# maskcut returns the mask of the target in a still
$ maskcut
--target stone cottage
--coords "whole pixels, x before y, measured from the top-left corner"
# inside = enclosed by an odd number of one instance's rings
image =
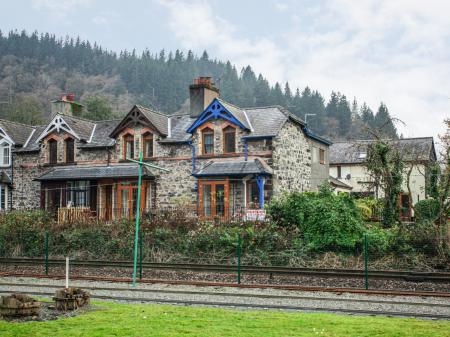
[[[107,220],[123,217],[133,217],[136,209],[138,166],[128,159],[138,159],[142,151],[144,161],[171,170],[167,173],[144,167],[140,209],[146,212],[183,203],[192,206],[202,218],[239,216],[250,209],[260,209],[273,197],[288,191],[312,191],[329,178],[328,167],[330,142],[313,134],[302,120],[285,109],[277,106],[265,107],[241,108],[224,101],[209,77],[200,77],[189,87],[190,95],[189,110],[170,115],[135,105],[122,120],[94,121],[78,118],[71,112],[81,107],[69,96],[64,97],[53,105],[51,121],[47,125],[31,127],[27,141],[13,152],[12,204],[14,208],[41,208],[63,212],[73,209],[84,211],[101,219]]]
[[[12,165],[12,151],[16,148],[20,148],[25,145],[34,128],[28,125],[0,119],[0,211],[5,211],[12,208],[12,180],[13,176]]]

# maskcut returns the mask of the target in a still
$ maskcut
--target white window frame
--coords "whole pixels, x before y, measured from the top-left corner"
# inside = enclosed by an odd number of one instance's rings
[[[4,140],[0,141],[0,167],[9,167],[11,164],[11,142],[10,144],[7,140],[3,139]],[[5,151],[7,151],[7,155],[5,157]]]

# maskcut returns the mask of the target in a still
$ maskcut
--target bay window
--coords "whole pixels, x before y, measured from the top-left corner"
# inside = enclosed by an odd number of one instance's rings
[[[66,194],[67,202],[67,207],[89,207],[90,203],[90,186],[89,181],[69,181],[67,185],[67,196]]]

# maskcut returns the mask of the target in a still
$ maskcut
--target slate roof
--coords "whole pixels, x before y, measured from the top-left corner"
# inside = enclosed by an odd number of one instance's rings
[[[138,165],[121,165],[99,166],[79,166],[76,165],[72,166],[57,167],[35,179],[41,181],[73,180],[71,179],[88,179],[111,178],[131,178],[138,177],[139,173]],[[143,169],[144,177],[154,177],[145,167]]]
[[[35,130],[32,134],[28,142],[26,147],[19,148],[14,150],[16,152],[32,152],[39,151],[40,148],[39,143],[35,142],[41,134],[45,129],[48,126],[34,126]]]
[[[136,107],[151,123],[162,135],[167,136],[168,134],[168,116],[164,114],[139,105],[136,105]]]
[[[3,183],[11,185],[12,183],[12,181],[10,177],[6,172],[2,171],[0,174],[0,182]]]
[[[93,136],[90,143],[84,143],[79,147],[84,148],[108,147],[115,145],[115,139],[108,137],[114,129],[121,120],[108,120],[104,121],[97,121]]]
[[[330,147],[330,164],[356,164],[363,163],[365,159],[364,154],[367,154],[368,145],[374,141],[372,140],[358,140],[354,141],[333,143]],[[394,140],[387,140],[395,146],[396,146],[403,155],[406,161],[410,161],[414,160],[423,161],[435,160],[436,156],[433,138],[431,137],[424,137],[422,138],[409,138]]]
[[[1,119],[0,120],[0,126],[14,142],[16,146],[23,146],[26,142],[34,128],[33,126]]]
[[[183,115],[174,115],[170,116],[171,126],[171,137],[167,137],[159,141],[161,143],[165,143],[186,142],[191,139],[191,134],[186,132],[189,127],[195,120],[195,118],[191,118],[189,114]]]
[[[249,159],[248,161],[211,161],[207,163],[201,168],[194,173],[193,175],[197,177],[205,176],[243,176],[251,174],[271,175],[272,171],[268,165],[262,160],[258,158],[253,159]]]
[[[238,107],[219,98],[218,100],[223,106],[226,109],[240,122],[244,125],[247,129],[252,130],[252,127],[249,122],[248,116],[246,116],[246,114],[245,110]]]
[[[276,106],[249,108],[241,108],[222,100],[218,99],[225,108],[249,130],[244,138],[275,137],[288,119],[292,120],[301,125],[307,136],[328,144],[329,142],[308,132],[306,125],[301,119],[282,107]],[[58,113],[52,116],[50,122],[58,114],[82,140],[81,148],[93,148],[114,146],[115,140],[111,136],[120,126],[123,120],[94,121]],[[187,114],[188,113],[168,115],[136,104],[130,112],[136,109],[152,124],[163,137],[158,142],[165,143],[173,143],[188,142],[191,138],[191,134],[186,132],[196,119]],[[9,129],[5,128],[5,133],[16,135],[19,145],[24,145],[31,133],[32,135],[26,147],[22,148],[16,148],[15,152],[30,152],[39,150],[39,144],[36,142],[48,126],[33,126],[21,125],[17,126],[11,122],[7,121]]]
[[[342,188],[350,190],[354,188],[353,187],[341,181],[334,177],[330,176],[329,177],[329,181],[331,185]]]
[[[81,140],[88,141],[90,138],[96,122],[81,118],[72,116],[70,116],[63,114],[57,114],[60,115],[63,119],[81,139]]]

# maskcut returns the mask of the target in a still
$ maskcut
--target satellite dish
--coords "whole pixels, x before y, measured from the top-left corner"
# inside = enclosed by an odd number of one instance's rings
[[[347,180],[350,180],[351,178],[351,174],[347,174],[346,177]]]

